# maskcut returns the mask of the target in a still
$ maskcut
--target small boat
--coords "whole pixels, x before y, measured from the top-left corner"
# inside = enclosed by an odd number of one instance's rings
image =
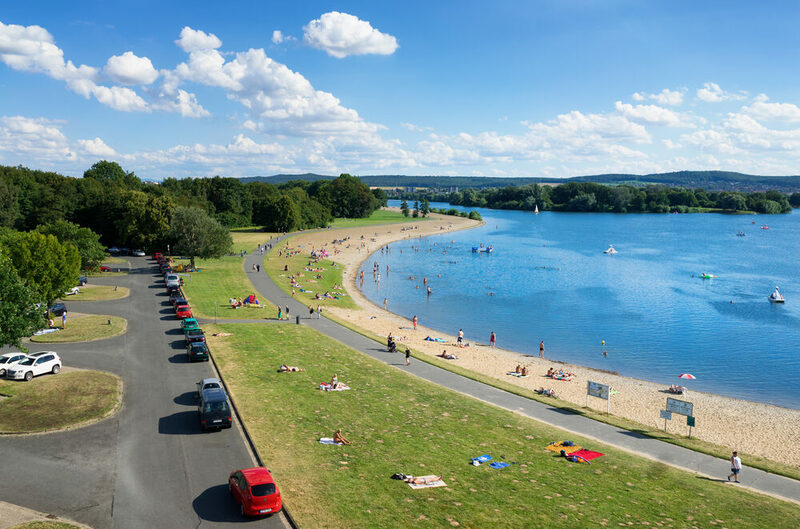
[[[776,286],[774,291],[768,298],[770,302],[775,303],[785,303],[785,299],[781,293],[779,291],[778,287]]]
[[[539,204],[535,205],[535,208],[534,213],[538,215],[539,214],[539,210],[538,205]]]
[[[604,253],[609,255],[613,255],[618,253],[618,251],[612,246],[614,245],[610,245],[608,249],[603,252]]]
[[[482,243],[481,245],[482,246],[478,247],[473,246],[472,248],[472,252],[475,253],[490,253],[494,250],[492,246],[484,247]]]
[[[738,237],[744,237],[746,235],[743,231],[739,231],[737,234]]]
[[[761,229],[764,230],[768,230],[770,229],[769,226],[765,225],[761,226]]]
[[[705,273],[701,273],[701,278],[704,279],[712,279],[718,277],[715,275]]]

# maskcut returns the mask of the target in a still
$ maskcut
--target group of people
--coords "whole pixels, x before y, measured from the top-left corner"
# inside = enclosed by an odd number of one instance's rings
[[[244,306],[253,305],[259,306],[260,304],[254,293],[244,298],[229,298],[229,303],[233,309]]]
[[[566,372],[560,369],[556,370],[551,367],[546,373],[546,377],[555,379],[560,380],[564,380],[568,381],[575,377],[575,373]]]
[[[688,390],[685,386],[681,386],[674,384],[668,388],[668,392],[675,394],[685,394],[689,391]]]
[[[519,374],[519,376],[528,376],[529,372],[527,366],[523,366],[519,364],[518,364],[515,369],[515,373]]]

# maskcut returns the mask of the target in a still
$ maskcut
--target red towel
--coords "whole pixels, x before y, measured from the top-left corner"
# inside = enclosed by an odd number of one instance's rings
[[[604,455],[604,454],[598,452],[582,449],[575,452],[570,453],[569,455],[578,456],[588,461],[595,459]]]

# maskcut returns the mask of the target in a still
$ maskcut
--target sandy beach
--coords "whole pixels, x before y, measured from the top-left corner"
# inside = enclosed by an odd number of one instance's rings
[[[615,392],[610,399],[610,413],[655,428],[663,429],[665,421],[658,416],[669,396],[693,403],[696,427],[692,429],[692,436],[746,453],[760,456],[800,467],[800,446],[796,433],[800,428],[800,411],[694,391],[681,395],[671,395],[663,385],[573,365],[543,359],[488,346],[488,337],[469,336],[468,330],[464,341],[472,343],[470,347],[456,348],[456,337],[425,327],[422,321],[415,332],[409,320],[378,307],[361,295],[355,280],[357,268],[371,253],[394,241],[476,227],[479,222],[459,217],[432,215],[430,220],[397,224],[340,229],[335,232],[358,240],[363,234],[369,242],[368,248],[344,248],[331,258],[344,267],[344,286],[361,309],[353,310],[330,306],[327,310],[333,315],[381,337],[391,333],[400,339],[397,346],[430,355],[441,355],[443,348],[459,357],[450,361],[459,366],[528,389],[553,389],[559,399],[582,406],[586,404],[587,380],[610,385]],[[301,234],[295,241],[306,249],[325,247],[332,237],[330,231]],[[687,435],[688,429],[684,416],[674,414],[666,426],[669,432]],[[551,367],[575,374],[571,381],[561,381],[545,377],[545,372]],[[523,379],[508,374],[519,364],[528,368],[529,376]],[[604,412],[607,402],[590,396],[589,406]],[[445,343],[425,341],[426,336],[441,338]],[[498,337],[498,344],[502,345],[502,337]]]

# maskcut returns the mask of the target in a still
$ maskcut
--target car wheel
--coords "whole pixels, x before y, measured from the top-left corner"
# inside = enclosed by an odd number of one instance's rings
[[[31,381],[33,377],[33,373],[30,371],[25,374],[24,379],[26,381]]]
[[[52,374],[56,375],[57,374],[60,372],[61,366],[57,364],[53,366],[52,370]]]
[[[4,369],[0,369],[0,377],[4,377],[6,373],[6,370]]]

